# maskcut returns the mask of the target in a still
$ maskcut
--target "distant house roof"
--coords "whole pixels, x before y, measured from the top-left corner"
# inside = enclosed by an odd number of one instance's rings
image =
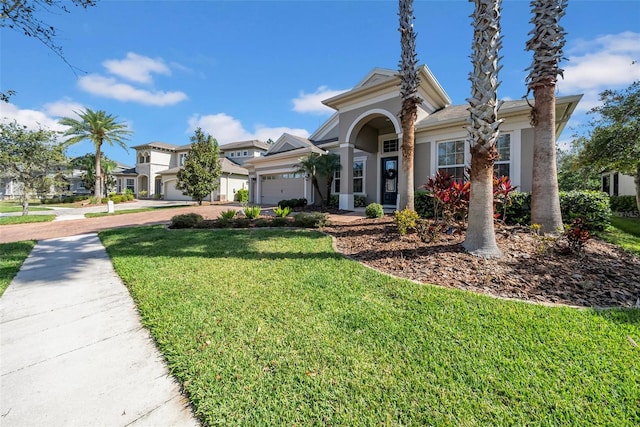
[[[130,147],[134,149],[155,148],[159,148],[169,150],[175,150],[179,146],[172,144],[156,141],[148,143]]]
[[[228,174],[243,175],[248,175],[248,170],[225,158],[223,156],[220,161],[222,173]],[[175,167],[158,172],[159,175],[173,175],[178,173],[183,167]]]
[[[253,148],[258,148],[266,151],[271,146],[265,142],[258,140],[248,140],[246,141],[241,141],[224,144],[219,147],[221,151],[224,151],[232,149]]]
[[[121,162],[116,162],[116,166],[113,171],[113,174],[124,175],[137,175],[137,173],[134,167],[120,163]]]

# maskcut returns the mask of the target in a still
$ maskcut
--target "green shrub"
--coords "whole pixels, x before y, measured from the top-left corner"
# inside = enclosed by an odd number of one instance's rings
[[[243,218],[240,217],[233,219],[232,224],[233,228],[249,228],[251,224],[251,219],[247,217]]]
[[[251,219],[253,219],[258,218],[261,212],[261,207],[259,206],[248,206],[243,209],[244,215],[245,213],[246,218]]]
[[[244,204],[248,203],[249,197],[249,190],[247,189],[240,189],[235,193],[234,200],[243,204]]]
[[[142,198],[146,198],[148,194],[149,193],[145,190],[143,190],[139,192],[139,196]]]
[[[339,206],[339,195],[335,194],[333,195],[331,195],[329,199],[329,206],[334,208],[338,208]]]
[[[506,207],[505,211],[505,215],[503,219],[506,223],[511,225],[518,224],[525,225],[530,224],[531,214],[531,197],[530,193],[516,192],[511,193],[511,204]]]
[[[414,206],[417,213],[423,218],[433,218],[435,214],[436,209],[435,205],[438,201],[429,193],[422,191],[414,193]]]
[[[282,218],[286,218],[290,213],[291,212],[291,208],[287,206],[285,207],[278,206],[278,207],[273,209],[273,211],[276,217]]]
[[[354,207],[365,207],[367,201],[365,196],[359,195],[354,195]]]
[[[302,212],[294,215],[294,219],[293,226],[297,227],[306,228],[320,228],[329,225],[328,216],[327,214],[318,212],[308,213]]]
[[[611,214],[611,210],[609,204],[609,198],[605,193],[598,191],[572,191],[568,192],[560,192],[560,204],[564,224],[570,224],[577,218],[583,218],[593,230],[604,230],[610,222]]]
[[[298,198],[294,199],[288,199],[282,200],[278,202],[278,206],[283,208],[288,207],[292,209],[298,208],[299,207],[303,207],[307,205],[307,199],[303,198]]]
[[[229,210],[222,211],[220,215],[220,218],[225,219],[233,219],[237,215],[237,211],[233,209],[227,209]]]
[[[216,228],[217,226],[217,221],[215,220],[206,219],[196,223],[193,227],[193,228],[200,229],[207,229]]]
[[[186,228],[193,228],[197,224],[203,220],[202,215],[195,213],[184,214],[176,215],[171,219],[171,223],[169,227],[173,229]]]
[[[384,215],[384,210],[382,205],[377,203],[371,203],[366,207],[365,212],[365,213],[368,218],[382,218]]]
[[[271,223],[267,218],[259,218],[254,221],[254,226],[257,227],[261,228],[268,227],[272,224]]]
[[[288,218],[284,217],[274,217],[276,218],[272,218],[269,224],[270,226],[275,227],[286,227],[290,225],[290,222]]]
[[[162,194],[158,193],[155,193],[154,195],[154,199],[157,200],[163,199],[162,198]]]
[[[618,213],[633,213],[638,211],[636,197],[631,195],[627,195],[623,196],[610,196],[610,205],[611,211]]]
[[[407,234],[408,230],[416,228],[417,220],[420,218],[417,212],[409,209],[404,209],[403,211],[394,211],[394,221],[397,225],[399,234],[403,235]]]

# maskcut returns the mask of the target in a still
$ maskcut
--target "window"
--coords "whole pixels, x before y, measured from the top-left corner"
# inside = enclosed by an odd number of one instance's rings
[[[242,152],[238,151],[234,154],[236,154],[236,157],[241,157],[241,153]]]
[[[126,181],[126,189],[128,190],[132,190],[130,191],[135,192],[135,179],[131,178],[127,178]]]
[[[497,160],[494,163],[494,173],[497,177],[506,176],[510,176],[510,134],[500,134],[497,144],[497,148],[499,156]]]
[[[124,181],[120,178],[118,179],[117,180],[117,193],[122,193],[122,181]]]
[[[464,180],[465,165],[465,141],[463,140],[440,142],[437,147],[437,169],[452,176],[457,180],[462,181]]]
[[[242,156],[244,157],[248,157],[249,153],[249,152],[245,150],[245,151],[242,152]]]
[[[229,157],[235,157],[235,153],[234,152],[230,152],[229,155]]]
[[[333,187],[334,185],[333,192],[336,194],[340,193],[340,184],[341,172],[340,170],[336,170],[334,173],[334,176]]]
[[[78,181],[78,189],[86,189],[84,181],[80,181],[79,183]]]
[[[398,139],[395,139],[391,140],[383,141],[383,151],[384,153],[397,152],[398,150],[398,146],[399,142]]]
[[[145,159],[145,163],[150,163],[150,156],[151,155],[147,154]]]
[[[364,160],[355,160],[353,164],[353,193],[364,193],[364,167],[365,163]]]
[[[179,166],[183,166],[185,162],[187,155],[187,153],[182,153],[180,154],[179,155]]]
[[[457,180],[462,181],[469,178],[465,176],[466,168],[470,163],[470,152],[466,149],[467,143],[463,140],[441,142],[437,144],[437,169],[447,173],[452,176]],[[510,168],[511,162],[511,141],[510,134],[500,134],[496,147],[499,156],[494,163],[494,174],[499,177],[502,176],[509,176],[511,172]]]
[[[144,156],[142,155],[140,155],[138,159],[138,163],[144,163]]]

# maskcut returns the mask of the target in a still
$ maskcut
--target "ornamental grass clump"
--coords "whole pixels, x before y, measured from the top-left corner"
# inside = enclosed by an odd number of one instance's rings
[[[279,204],[279,206],[273,209],[274,215],[279,218],[286,218],[291,212],[291,208],[288,206],[281,207]]]
[[[235,218],[237,214],[237,211],[232,209],[227,209],[229,210],[222,211],[220,214],[220,218],[223,219],[227,219],[229,220]]]
[[[261,207],[259,206],[248,206],[243,209],[244,215],[245,215],[247,219],[255,219],[259,217],[261,212]]]

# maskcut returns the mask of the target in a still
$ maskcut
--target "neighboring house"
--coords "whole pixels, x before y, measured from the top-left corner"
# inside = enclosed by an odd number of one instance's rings
[[[70,170],[65,166],[59,166],[50,175],[52,176],[57,173],[61,174],[66,182],[66,188],[57,190],[52,186],[46,195],[45,193],[43,197],[48,197],[70,195],[90,195],[92,192],[85,188],[82,178],[84,171],[77,169]],[[10,177],[2,177],[0,180],[0,200],[13,200],[21,198],[23,194],[23,184]]]
[[[620,196],[627,195],[636,196],[634,177],[613,171],[601,172],[601,190],[611,196]]]
[[[131,188],[137,196],[142,191],[146,191],[147,197],[153,198],[161,196],[166,200],[191,200],[191,198],[182,194],[182,190],[177,190],[177,174],[184,163],[192,144],[179,146],[162,142],[152,142],[132,147],[136,150],[136,165],[132,177],[118,176],[119,188],[118,192],[122,192],[120,182],[126,182],[126,188]],[[222,201],[233,200],[237,190],[248,188],[248,171],[240,165],[245,161],[260,156],[266,152],[269,145],[261,141],[251,140],[230,143],[220,146],[221,163],[222,173],[218,188],[212,195],[214,201]]]
[[[402,175],[401,160],[402,132],[399,115],[401,109],[400,80],[395,70],[375,68],[352,89],[322,102],[337,111],[307,139],[285,134],[272,145],[264,156],[249,160],[245,164],[249,171],[250,183],[250,202],[269,205],[284,199],[305,197],[310,204],[319,200],[313,192],[308,178],[295,173],[300,159],[311,152],[334,152],[340,156],[342,168],[335,176],[332,194],[339,195],[339,208],[354,209],[354,196],[366,197],[366,203],[378,202],[391,209],[398,206],[398,177]],[[462,179],[470,162],[470,152],[466,128],[469,115],[466,105],[452,106],[450,98],[426,66],[419,68],[420,83],[418,93],[422,100],[415,127],[414,183],[417,191],[438,169]],[[532,191],[533,130],[529,120],[530,108],[526,100],[505,101],[499,110],[499,118],[503,119],[498,147],[500,157],[495,163],[496,174],[509,176],[513,184],[523,191]],[[557,97],[556,104],[556,137],[561,133],[583,95]]]

